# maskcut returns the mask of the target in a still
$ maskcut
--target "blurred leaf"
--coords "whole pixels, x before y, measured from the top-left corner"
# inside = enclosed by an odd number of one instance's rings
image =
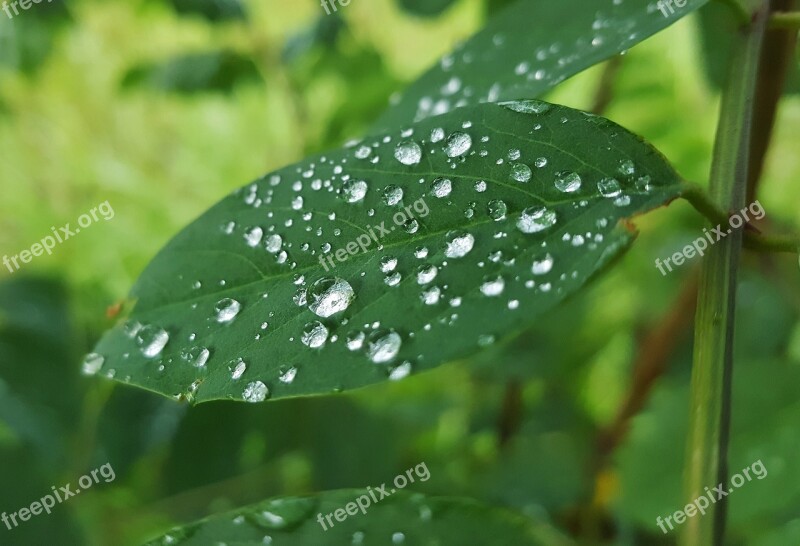
[[[733,42],[740,26],[735,12],[723,2],[710,2],[699,11],[699,23],[701,35],[704,66],[707,79],[715,89],[721,89],[727,78]],[[789,71],[788,77],[785,85],[785,92],[794,94],[800,92],[800,67],[797,63],[793,63],[794,69]]]
[[[212,517],[192,525],[175,529],[149,545],[167,544],[171,537],[185,546],[202,546],[221,542],[239,545],[264,544],[265,536],[270,537],[269,544],[275,546],[290,545],[295,546],[312,545],[317,546],[351,544],[361,537],[371,544],[396,544],[400,541],[410,544],[435,543],[442,546],[472,544],[544,545],[553,546],[569,543],[535,528],[528,519],[508,511],[484,506],[468,499],[432,497],[391,489],[391,484],[387,484],[386,493],[393,492],[386,499],[373,490],[378,502],[359,512],[355,503],[358,498],[364,506],[369,498],[368,490],[356,489],[325,492],[314,496],[277,498]],[[334,520],[333,513],[343,514],[346,506],[350,506],[350,515],[343,521]],[[328,525],[324,518],[329,514],[333,525]],[[323,519],[324,528],[319,522],[319,517]]]
[[[337,13],[318,17],[311,25],[289,38],[285,43],[281,56],[284,63],[291,63],[316,48],[330,48],[335,45],[340,34],[347,24]]]
[[[245,8],[241,0],[170,0],[170,2],[178,13],[184,15],[199,15],[212,22],[216,22],[230,20],[245,20],[247,16]]]
[[[432,17],[437,16],[453,4],[455,0],[398,0],[400,7],[404,10],[414,15],[425,17]]]
[[[252,401],[324,393],[366,385],[462,358],[532,322],[581,286],[633,242],[634,234],[624,220],[673,200],[680,192],[678,176],[655,150],[611,121],[535,100],[501,105],[483,105],[415,126],[416,141],[393,135],[373,140],[283,169],[229,196],[178,235],[152,262],[131,292],[137,303],[128,323],[108,331],[96,348],[118,377],[130,377],[130,383],[167,395],[203,401],[226,398]],[[370,247],[370,225],[384,228],[385,239]],[[333,272],[335,251],[344,257]],[[442,336],[453,327],[459,334]]]
[[[208,92],[230,93],[238,84],[262,81],[258,69],[250,57],[231,51],[222,50],[210,52],[188,54],[159,63],[140,65],[130,70],[125,76],[122,83],[123,87],[148,86],[165,91],[188,94]]]
[[[8,8],[13,17],[9,19],[6,12],[0,10],[0,68],[10,68],[31,75],[47,59],[60,31],[71,21],[71,17],[63,0],[49,1],[31,5],[26,11],[17,4],[17,12],[16,16],[10,2]]]
[[[703,5],[708,0],[688,0],[687,4],[670,17],[663,17],[650,0],[601,0],[593,3],[591,9],[586,9],[585,0],[562,0],[558,2],[521,0],[491,19],[483,29],[447,56],[409,87],[398,101],[389,108],[373,127],[373,132],[380,132],[451,111],[455,108],[482,103],[538,97],[559,83],[591,66],[628,49]]]
[[[19,277],[0,283],[0,398],[0,417],[26,441],[37,447],[40,456],[52,463],[65,457],[66,433],[78,418],[83,389],[73,348],[71,327],[67,311],[66,293],[63,285],[54,280]]]

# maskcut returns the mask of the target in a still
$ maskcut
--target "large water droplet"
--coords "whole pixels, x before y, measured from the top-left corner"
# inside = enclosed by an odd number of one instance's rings
[[[160,354],[169,339],[168,333],[163,329],[152,325],[148,325],[141,328],[136,335],[136,339],[141,351],[145,357],[152,358]]]
[[[472,145],[472,139],[469,134],[462,132],[455,132],[449,136],[445,147],[445,151],[448,156],[449,157],[453,158],[461,156],[468,152]]]
[[[401,163],[405,165],[415,165],[419,163],[422,155],[422,151],[419,145],[414,140],[406,140],[399,143],[396,147],[394,153],[395,158]]]
[[[368,190],[368,185],[366,181],[360,180],[348,180],[342,185],[342,190],[345,201],[349,203],[355,203],[363,200]]]
[[[396,357],[402,344],[402,338],[397,332],[390,330],[388,331],[377,331],[370,335],[366,351],[369,359],[376,364],[389,362]]]
[[[226,298],[219,301],[214,308],[215,314],[215,320],[220,323],[229,323],[235,318],[240,311],[242,305],[237,301],[230,298]]]
[[[324,345],[328,339],[329,331],[327,327],[318,321],[314,321],[305,325],[301,340],[303,344],[311,348],[318,348]]]
[[[577,191],[581,186],[582,182],[581,178],[577,173],[570,171],[562,171],[556,174],[555,185],[560,192],[571,193]]]
[[[260,243],[263,236],[263,229],[259,227],[254,227],[246,230],[244,237],[248,246],[252,247],[256,247]]]
[[[518,182],[525,183],[529,182],[532,176],[532,172],[531,168],[527,165],[523,163],[513,163],[511,166],[511,178]]]
[[[439,198],[443,198],[449,196],[452,190],[452,180],[445,178],[438,178],[433,181],[432,187],[432,192],[435,197]]]
[[[385,188],[383,196],[384,203],[389,206],[393,206],[399,204],[402,200],[404,194],[403,190],[399,187],[395,185],[390,185]]]
[[[259,381],[255,381],[248,384],[243,391],[243,399],[247,402],[255,403],[262,402],[269,396],[269,390],[263,382]]]
[[[343,311],[346,310],[355,298],[355,293],[350,284],[346,281],[340,278],[325,277],[316,281],[308,290],[309,309],[319,317],[326,318]]]
[[[517,222],[518,229],[524,233],[530,234],[539,232],[555,225],[557,221],[557,217],[555,212],[550,210],[545,207],[530,207],[524,210]]]
[[[459,230],[453,230],[447,233],[445,255],[449,258],[461,258],[467,255],[472,249],[474,245],[474,236],[466,232]]]
[[[504,201],[500,200],[493,200],[488,203],[487,209],[489,216],[496,221],[500,221],[506,218],[507,212],[507,206]]]

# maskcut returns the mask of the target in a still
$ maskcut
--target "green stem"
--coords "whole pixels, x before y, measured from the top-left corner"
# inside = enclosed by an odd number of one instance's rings
[[[773,14],[769,22],[770,28],[777,29],[800,29],[800,12],[779,12]]]
[[[714,224],[718,226],[729,226],[729,217],[702,187],[692,182],[683,181],[682,196],[699,212]],[[793,235],[765,235],[752,231],[744,230],[743,244],[747,249],[763,252],[782,252],[800,254],[800,237]]]
[[[691,385],[690,419],[685,471],[685,499],[687,503],[706,495],[705,487],[712,488],[719,483],[727,484],[727,454],[730,418],[735,300],[738,266],[743,237],[742,230],[734,230],[732,234],[711,247],[702,266],[695,327],[694,358]],[[759,59],[768,16],[768,0],[764,0],[753,22],[736,35],[727,84],[724,90],[710,179],[709,197],[719,210],[742,210],[746,199],[750,134]],[[724,536],[727,502],[723,499],[710,505],[706,514],[688,518],[682,526],[679,541],[680,546],[722,546]]]

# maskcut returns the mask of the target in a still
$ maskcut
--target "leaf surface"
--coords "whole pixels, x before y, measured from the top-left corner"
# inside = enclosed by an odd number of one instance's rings
[[[665,17],[652,0],[593,0],[587,4],[586,0],[566,0],[552,1],[520,0],[491,19],[484,28],[445,57],[409,87],[374,125],[374,132],[380,132],[451,111],[455,108],[488,102],[536,98],[566,79],[597,63],[623,52],[705,4],[708,0],[691,0]]]
[[[606,119],[538,101],[472,107],[417,125],[413,131],[376,137],[272,173],[228,196],[175,237],[149,265],[131,292],[136,304],[127,321],[106,333],[96,350],[103,362],[93,370],[154,391],[200,401],[226,398],[250,401],[334,392],[404,376],[467,356],[547,316],[547,311],[577,289],[627,247],[635,235],[626,219],[673,200],[680,192],[679,178],[660,154],[639,138]]]

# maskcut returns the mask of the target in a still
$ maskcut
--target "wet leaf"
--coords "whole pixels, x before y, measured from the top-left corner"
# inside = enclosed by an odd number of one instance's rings
[[[175,529],[147,545],[179,544],[186,546],[215,544],[262,545],[282,546],[362,544],[438,544],[442,546],[470,544],[511,544],[522,546],[547,544],[557,546],[570,543],[550,530],[538,528],[528,519],[509,511],[488,507],[467,499],[440,497],[432,497],[391,489],[391,483],[384,489],[389,496],[381,499],[381,492],[371,491],[378,502],[372,502],[368,490],[344,490],[321,493],[315,496],[274,499],[209,518],[189,526]],[[334,519],[335,512],[345,518],[342,522]],[[358,509],[356,499],[365,507],[363,512]],[[332,526],[325,520],[329,513]],[[344,511],[348,505],[350,513]]]
[[[198,401],[226,398],[251,401],[334,392],[407,376],[467,356],[544,317],[548,310],[572,293],[626,248],[635,236],[626,219],[670,201],[679,194],[679,177],[655,150],[615,123],[574,110],[534,100],[497,105],[481,105],[421,123],[411,131],[372,138],[275,172],[233,193],[180,233],[150,264],[131,292],[137,302],[129,319],[104,335],[96,350],[103,364],[91,370],[161,393]]]
[[[584,0],[562,0],[558,2],[538,1],[519,1],[490,20],[482,30],[445,57],[408,88],[374,126],[374,132],[379,132],[450,111],[455,108],[479,103],[539,97],[559,83],[589,67],[628,49],[705,4],[707,0],[689,0],[684,7],[665,17],[652,0],[594,0],[589,10]]]

